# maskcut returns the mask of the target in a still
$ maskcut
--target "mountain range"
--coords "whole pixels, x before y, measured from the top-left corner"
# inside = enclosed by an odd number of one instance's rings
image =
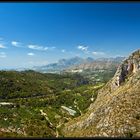
[[[75,69],[79,68],[77,69],[87,69],[87,67],[91,69],[95,69],[97,66],[95,65],[98,65],[98,67],[102,68],[106,67],[103,65],[109,65],[110,67],[110,64],[114,64],[115,66],[119,66],[116,64],[119,64],[124,58],[124,57],[108,58],[104,58],[94,59],[90,57],[84,58],[76,57],[72,57],[74,58],[66,59],[61,59],[57,61],[59,62],[48,64],[49,65],[39,66],[35,66],[32,68],[33,70],[45,73],[59,73],[64,71],[66,72],[70,72],[69,70]]]
[[[114,59],[100,59],[84,63],[86,65],[89,63],[93,65],[91,71],[87,74],[86,71],[92,66],[85,67],[83,71],[84,77],[82,74],[65,72],[60,74],[42,73],[31,70],[21,71],[0,71],[0,121],[0,137],[50,137],[122,137],[140,137],[140,66],[140,49],[131,54],[128,58],[122,59],[118,58]],[[112,69],[114,63],[118,65],[112,73],[108,72]],[[63,65],[65,64],[67,60],[58,61]],[[82,67],[80,66],[84,64],[78,64],[77,69]],[[94,82],[90,82],[91,78]]]

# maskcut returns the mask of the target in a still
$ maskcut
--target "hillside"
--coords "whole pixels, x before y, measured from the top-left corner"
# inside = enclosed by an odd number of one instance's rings
[[[102,82],[106,82],[111,79],[114,75],[117,69],[117,68],[120,64],[124,58],[125,57],[118,57],[114,58],[100,58],[96,59],[93,61],[87,62],[83,62],[83,63],[78,65],[72,66],[63,70],[63,73],[77,73],[81,75],[86,78],[91,79],[89,80],[93,83]]]
[[[100,71],[94,71],[95,74],[103,78],[101,81],[96,82],[96,78],[91,83],[91,79],[78,73],[69,73],[55,74],[35,72],[31,70],[23,71],[0,71],[0,133],[0,137],[63,137],[83,137],[106,136],[112,137],[119,136],[129,136],[127,137],[139,136],[139,98],[140,84],[139,80],[140,70],[139,72],[140,51],[135,51],[129,58],[124,60],[118,68],[117,70],[112,71],[112,75],[108,70],[107,73]],[[106,84],[107,78],[111,80]],[[115,74],[113,78],[112,77],[113,71]]]
[[[138,50],[131,54],[128,58],[123,61],[117,70],[114,76],[103,88],[99,90],[97,98],[94,103],[91,104],[87,113],[79,117],[74,119],[66,124],[62,131],[65,137],[93,137],[97,136],[104,137],[139,137],[140,135],[140,101],[139,103],[140,97],[140,50]]]
[[[90,83],[94,83],[93,84],[100,82],[106,82],[112,78],[115,73],[117,69],[117,68],[124,58],[124,57],[106,58],[102,58],[94,59],[90,57],[85,58],[85,59],[78,57],[73,57],[75,58],[65,59],[61,59],[56,63],[54,63],[38,67],[33,67],[33,70],[43,73],[50,73],[67,74],[75,74],[75,73],[80,75],[84,77],[85,78],[89,79]]]
[[[24,98],[25,97],[32,97],[44,95],[45,96],[57,94],[57,92],[59,92],[64,89],[71,89],[77,86],[83,85],[84,84],[88,84],[88,80],[79,75],[75,74],[76,75],[71,75],[65,74],[67,75],[49,74],[44,74],[30,70],[26,71],[19,72],[15,71],[0,71],[0,98],[4,99],[9,98],[13,98],[20,97]],[[59,83],[58,81],[59,79]]]
[[[0,71],[0,131],[0,137],[55,137],[62,136],[60,130],[59,130],[62,125],[69,120],[79,116],[85,113],[90,104],[96,99],[97,95],[97,90],[104,86],[104,83],[93,84],[89,84],[89,80],[77,74],[65,74],[61,75],[57,74],[44,74],[30,70],[24,71],[19,72],[15,71]]]

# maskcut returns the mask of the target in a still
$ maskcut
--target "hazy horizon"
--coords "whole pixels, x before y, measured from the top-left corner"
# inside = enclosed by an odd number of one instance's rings
[[[61,60],[63,59],[68,60],[73,59],[77,57],[83,59],[91,58],[95,60],[102,59],[107,59],[111,58],[109,59],[114,58],[120,57],[124,57],[126,56],[122,56],[110,57],[101,57],[97,58],[91,57],[85,57],[73,56],[75,57],[63,58],[62,58],[54,62],[44,64],[29,66],[23,67],[19,66],[15,67],[9,66],[1,68],[3,67],[0,67],[0,70],[18,70],[22,69],[20,70],[27,69],[31,69],[31,70],[35,67],[45,66],[50,64],[57,63]]]
[[[0,69],[30,68],[34,66],[39,66],[57,62],[59,60],[64,58],[67,59],[77,56],[84,58],[88,57],[97,58],[102,58],[122,56],[126,57],[135,50],[139,49],[140,43],[139,37],[140,27],[140,3],[133,2],[129,3],[125,2],[111,3],[93,3],[52,3],[0,3],[0,47]]]

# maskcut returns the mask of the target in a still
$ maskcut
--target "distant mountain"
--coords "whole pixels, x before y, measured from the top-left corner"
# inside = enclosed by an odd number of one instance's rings
[[[99,58],[95,60],[100,61],[113,61],[116,62],[114,61],[119,62],[121,61],[126,58],[122,56],[123,57],[116,57],[104,58]]]
[[[93,61],[90,61],[89,57],[87,62],[84,62],[81,64],[69,67],[70,68],[65,69],[65,72],[79,72],[77,71],[81,72],[85,70],[93,71],[96,70],[104,70],[117,69],[117,68],[122,61],[125,57],[118,57],[114,58],[100,58]]]
[[[94,59],[89,57],[85,59],[78,57],[72,57],[74,58],[66,59],[61,59],[56,63],[52,63],[47,65],[41,66],[39,66],[33,67],[33,70],[45,73],[60,73],[60,71],[64,71],[63,70],[68,68],[72,66],[78,65],[84,63],[86,63],[94,61]]]
[[[84,63],[72,66],[69,67],[63,70],[63,73],[78,73],[86,78],[90,79],[90,81],[91,83],[106,82],[110,79],[112,78],[116,71],[118,67],[124,58],[125,57],[118,57],[114,58],[101,58],[90,61],[92,60],[89,58],[85,59],[87,60],[82,62]]]
[[[92,70],[97,69],[108,69],[108,68],[113,66],[114,69],[114,67],[116,68],[124,58],[124,57],[108,58],[102,58],[94,59],[90,57],[84,58],[76,57],[72,57],[74,58],[66,59],[61,59],[57,61],[59,62],[48,64],[49,65],[39,66],[34,66],[32,69],[39,72],[46,73],[55,73],[66,72],[70,72],[76,69],[78,70],[81,69],[83,70],[88,69]]]

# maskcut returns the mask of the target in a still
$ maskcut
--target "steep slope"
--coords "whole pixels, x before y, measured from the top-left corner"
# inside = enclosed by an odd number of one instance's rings
[[[106,137],[133,137],[140,136],[140,81],[140,50],[133,52],[128,58],[124,60],[117,70],[113,78],[99,91],[98,96],[96,100],[93,104],[90,105],[88,112],[84,115],[73,120],[67,123],[62,130],[63,133],[65,137],[93,137],[97,136]]]

